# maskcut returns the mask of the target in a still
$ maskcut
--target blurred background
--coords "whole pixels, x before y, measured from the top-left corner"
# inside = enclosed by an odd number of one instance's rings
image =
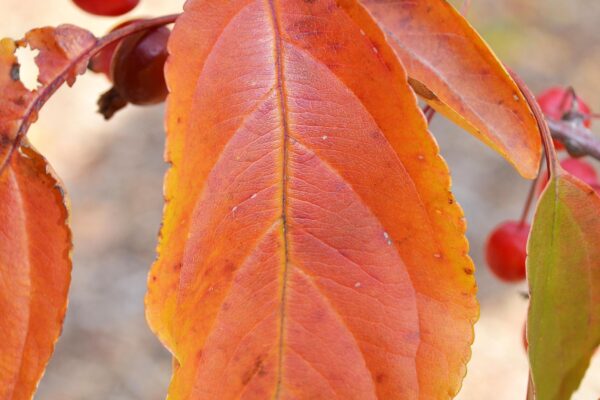
[[[70,197],[74,238],[74,267],[69,309],[63,333],[36,397],[41,400],[111,400],[164,399],[170,377],[170,357],[147,328],[144,318],[143,303],[147,272],[155,257],[156,236],[160,225],[162,206],[162,179],[166,166],[162,160],[164,141],[163,107],[128,108],[107,123],[95,112],[97,96],[110,86],[103,77],[87,74],[72,88],[64,88],[48,103],[30,132],[30,140],[49,160],[64,181]],[[472,256],[477,266],[481,318],[477,325],[473,355],[459,400],[511,400],[525,398],[527,362],[522,343],[522,330],[526,312],[525,285],[506,285],[492,278],[485,265],[482,251],[488,232],[503,219],[518,219],[529,186],[498,156],[467,134],[438,116],[431,125],[453,174],[453,189],[467,215]],[[503,61],[516,70],[536,92],[554,84],[573,85],[579,94],[598,113],[600,106],[600,0],[473,0],[468,16]],[[0,0],[0,36],[19,38],[30,28],[65,23],[81,25],[101,35],[122,19],[94,17],[81,12],[68,0]],[[155,16],[180,11],[184,0],[143,0],[131,16]],[[575,399],[587,400],[600,398],[600,355],[594,361]],[[600,120],[594,129],[600,133]]]

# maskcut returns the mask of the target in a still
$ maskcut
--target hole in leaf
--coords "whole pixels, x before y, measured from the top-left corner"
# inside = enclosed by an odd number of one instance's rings
[[[39,50],[33,50],[28,46],[26,47],[20,47],[17,49],[15,54],[20,65],[19,76],[21,81],[28,90],[35,90],[38,86],[39,69],[35,62],[35,58],[39,54]]]

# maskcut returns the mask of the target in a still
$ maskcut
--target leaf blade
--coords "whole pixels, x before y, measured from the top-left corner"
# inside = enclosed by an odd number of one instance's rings
[[[418,109],[404,72],[377,26],[355,1],[309,3],[295,0],[278,2],[235,1],[224,4],[210,1],[189,1],[174,30],[167,76],[172,90],[168,104],[169,158],[173,165],[166,178],[167,204],[158,260],[150,274],[147,304],[150,325],[179,360],[169,392],[173,398],[252,398],[329,395],[344,398],[434,397],[457,393],[470,352],[472,325],[478,313],[462,212],[449,192],[448,171]],[[435,362],[437,348],[448,357],[445,365]],[[340,376],[352,377],[354,388],[339,383]],[[212,29],[194,30],[199,18]],[[190,42],[203,43],[193,55],[189,50]],[[318,325],[321,336],[306,334]],[[383,327],[371,333],[369,322]],[[198,36],[189,37],[188,27]]]
[[[600,265],[597,241],[600,233],[600,199],[590,187],[562,170],[558,176],[550,181],[538,205],[529,244],[528,272],[531,298],[528,320],[529,357],[536,396],[539,400],[569,398],[577,388],[586,370],[594,350],[600,342]]]
[[[527,103],[507,71],[488,46],[472,27],[452,6],[448,1],[438,0],[411,1],[407,0],[361,0],[390,36],[390,42],[407,69],[413,88],[435,109],[500,153],[505,158],[526,178],[535,178],[541,156],[541,142],[539,130]]]
[[[8,399],[30,399],[34,392],[53,351],[55,342],[60,334],[66,309],[71,267],[70,255],[71,245],[71,235],[67,223],[67,210],[60,184],[45,160],[32,148],[25,144],[14,153],[8,166],[0,176],[0,282],[2,286],[0,293],[0,329],[3,339],[0,343],[0,397]]]

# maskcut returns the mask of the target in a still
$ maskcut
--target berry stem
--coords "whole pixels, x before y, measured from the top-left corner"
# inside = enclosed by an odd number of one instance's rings
[[[436,114],[436,110],[431,107],[432,106],[426,105],[422,110],[423,113],[426,118],[428,124],[430,124],[432,120]]]
[[[464,16],[467,14],[471,6],[471,0],[464,0],[462,5],[460,13]]]
[[[575,91],[573,87],[569,86],[563,95],[560,104],[559,109],[561,110],[565,110],[565,104],[566,106],[568,100],[572,100],[571,101],[570,111],[576,111],[579,109],[577,97]]]
[[[38,90],[37,95],[28,107],[23,116],[10,150],[2,165],[0,165],[0,176],[9,163],[15,151],[20,145],[23,138],[25,137],[30,126],[34,122],[39,111],[58,89],[65,83],[75,66],[87,61],[106,46],[132,34],[152,28],[169,24],[174,23],[180,14],[174,14],[136,22],[116,30],[97,40],[96,44],[85,51],[77,57],[72,60],[52,81]]]

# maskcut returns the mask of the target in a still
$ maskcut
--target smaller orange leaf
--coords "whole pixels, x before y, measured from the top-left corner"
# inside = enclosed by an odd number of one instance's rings
[[[67,223],[67,208],[64,202],[64,193],[45,159],[25,142],[13,155],[0,176],[0,399],[12,400],[31,399],[53,350],[55,342],[60,334],[65,313],[70,280],[71,264],[70,258],[71,236]]]
[[[87,65],[87,52],[97,43],[97,39],[88,31],[71,25],[62,25],[56,28],[45,27],[32,30],[26,34],[24,39],[17,41],[7,38],[0,40],[0,102],[0,172],[4,169],[9,161],[10,155],[17,147],[19,138],[23,137],[30,124],[36,121],[39,109],[48,98],[66,81],[70,86],[74,83],[76,75],[84,72]],[[39,87],[31,92],[20,81],[19,72],[20,66],[15,55],[16,48],[27,46],[34,50],[39,50],[39,54],[36,58],[36,63],[39,68]]]
[[[541,145],[540,134],[530,108],[507,71],[488,46],[473,28],[447,0],[361,0],[391,37],[390,43],[406,67],[411,85],[432,107],[468,131],[501,154],[526,178],[536,177],[541,155]]]

